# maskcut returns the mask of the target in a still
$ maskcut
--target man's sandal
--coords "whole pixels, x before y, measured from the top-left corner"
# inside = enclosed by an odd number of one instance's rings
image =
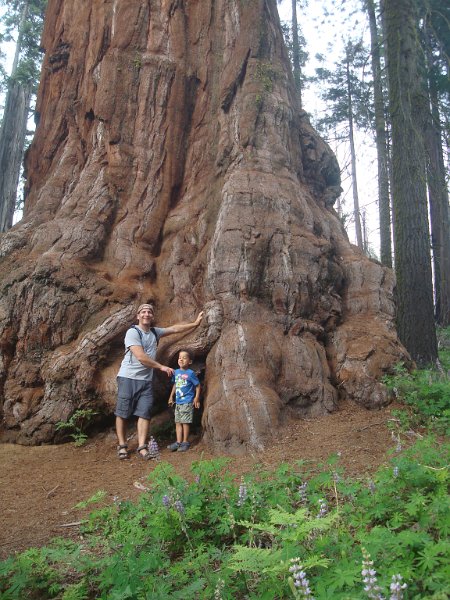
[[[148,460],[151,459],[151,456],[148,450],[148,449],[147,445],[141,445],[143,446],[139,446],[136,451],[138,456],[142,459],[144,460]],[[140,453],[144,450],[146,451],[145,454]]]
[[[122,444],[124,445],[118,445],[117,448],[117,455],[120,460],[129,459],[128,446],[127,444]]]

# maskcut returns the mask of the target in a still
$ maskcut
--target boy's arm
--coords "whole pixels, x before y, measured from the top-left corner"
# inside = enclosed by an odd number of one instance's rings
[[[196,386],[196,388],[194,400],[194,408],[198,409],[199,407],[200,409],[200,403],[199,399],[201,388],[200,384]]]
[[[179,333],[184,333],[193,329],[197,327],[200,323],[203,317],[203,310],[198,315],[195,321],[188,323],[180,323],[164,328],[164,330],[159,337],[163,337],[167,335]]]
[[[168,402],[168,405],[171,406],[174,404],[174,400],[175,388],[176,388],[175,384],[174,384],[171,391]]]

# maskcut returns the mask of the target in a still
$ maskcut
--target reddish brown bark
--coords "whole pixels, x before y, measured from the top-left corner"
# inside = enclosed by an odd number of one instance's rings
[[[299,112],[274,0],[158,1],[50,1],[44,36],[46,52],[38,105],[41,120],[28,159],[28,196],[24,220],[0,240],[4,258],[1,265],[4,414],[8,436],[27,444],[52,439],[55,423],[80,406],[94,405],[112,413],[115,401],[115,377],[122,354],[123,335],[141,301],[156,301],[159,326],[191,318],[205,306],[205,325],[181,341],[170,337],[161,340],[159,360],[170,364],[180,346],[193,350],[198,368],[205,365],[204,437],[214,448],[231,451],[263,447],[287,416],[317,415],[336,408],[339,392],[370,408],[386,402],[386,390],[377,378],[406,355],[393,327],[393,272],[369,260],[349,244],[332,205],[339,191],[339,170],[334,155]]]

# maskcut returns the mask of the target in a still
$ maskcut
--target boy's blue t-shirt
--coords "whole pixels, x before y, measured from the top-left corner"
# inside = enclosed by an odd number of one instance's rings
[[[172,378],[172,382],[175,383],[175,388],[176,404],[184,404],[193,402],[195,395],[195,389],[200,383],[195,372],[190,369],[182,370],[184,369],[176,369]]]

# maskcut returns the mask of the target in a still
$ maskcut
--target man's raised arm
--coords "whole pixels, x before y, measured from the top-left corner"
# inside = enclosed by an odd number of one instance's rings
[[[198,315],[195,321],[188,323],[180,323],[167,327],[161,335],[161,337],[172,334],[183,333],[187,332],[197,327],[200,323],[203,317],[203,310]]]

